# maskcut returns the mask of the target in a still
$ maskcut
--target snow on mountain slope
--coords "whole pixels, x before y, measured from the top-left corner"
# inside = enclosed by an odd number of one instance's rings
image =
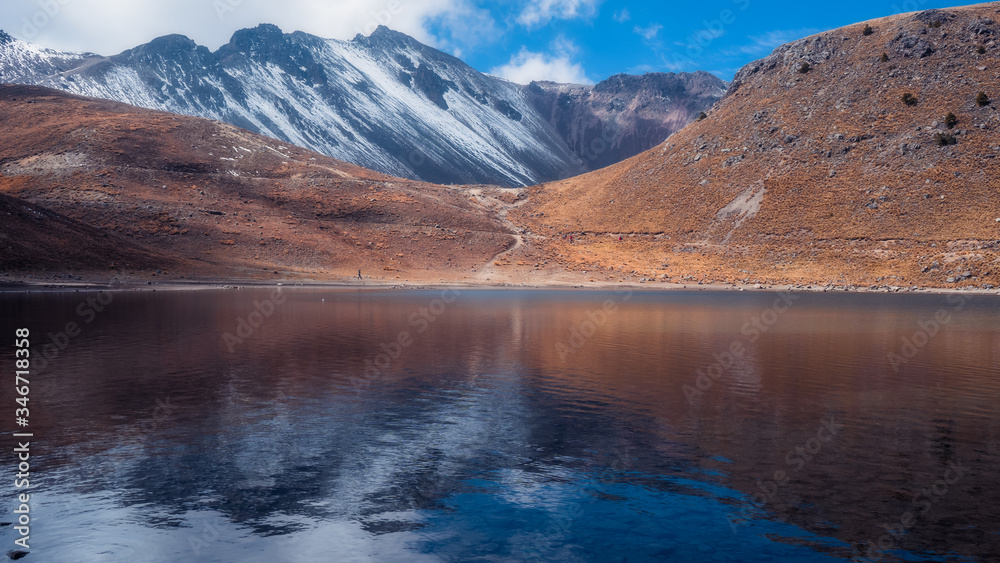
[[[386,173],[441,183],[529,184],[582,171],[582,165],[550,125],[528,106],[520,86],[479,73],[458,60],[425,46],[404,35],[381,27],[369,37],[360,36],[351,41],[324,40],[304,33],[285,34],[270,24],[237,32],[229,43],[214,53],[183,36],[169,35],[111,57],[48,50],[5,36],[0,47],[0,82],[37,84],[89,96],[111,99],[134,105],[224,121]]]
[[[34,80],[40,77],[53,76],[72,68],[78,68],[86,62],[90,57],[101,58],[95,55],[87,54],[66,53],[43,48],[14,38],[0,30],[0,81],[11,83]]]
[[[111,57],[53,51],[0,34],[0,82],[40,85],[143,107],[223,121],[381,172],[438,183],[529,185],[579,174],[593,166],[579,150],[580,140],[569,140],[558,124],[540,110],[530,88],[480,73],[458,59],[424,45],[405,35],[381,26],[368,37],[360,35],[349,41],[328,40],[300,32],[286,34],[273,25],[266,24],[236,32],[229,43],[213,53],[183,35],[165,36]],[[586,120],[591,129],[604,118],[585,108],[569,117]],[[648,141],[650,147],[663,139],[659,138]]]

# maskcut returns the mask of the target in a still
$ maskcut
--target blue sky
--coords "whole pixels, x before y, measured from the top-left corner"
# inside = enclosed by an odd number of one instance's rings
[[[359,33],[367,34],[380,22],[459,57],[477,69],[520,82],[545,79],[567,82],[596,82],[618,73],[673,72],[707,70],[728,81],[742,65],[766,55],[785,42],[848,24],[907,11],[963,5],[959,2],[931,0],[847,0],[834,3],[808,3],[755,0],[702,0],[696,3],[653,3],[622,0],[168,0],[4,0],[0,8],[0,28],[13,35],[50,48],[113,54],[169,33],[181,33],[214,50],[226,42],[236,29],[272,22],[288,32],[299,30],[330,38],[349,39]]]

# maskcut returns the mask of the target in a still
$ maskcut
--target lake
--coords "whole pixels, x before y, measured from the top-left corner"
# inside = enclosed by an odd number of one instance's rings
[[[18,493],[30,493],[30,552],[24,561],[78,562],[525,561],[1000,561],[1000,300],[995,296],[724,292],[282,289],[0,293],[1,364],[14,382],[15,329],[30,328],[30,422],[15,427],[15,385],[0,386],[4,406],[2,553],[16,548]],[[30,487],[15,489],[16,447],[30,440]]]

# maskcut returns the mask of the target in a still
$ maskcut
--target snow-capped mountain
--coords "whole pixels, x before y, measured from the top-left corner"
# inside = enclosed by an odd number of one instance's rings
[[[324,39],[301,32],[286,34],[271,24],[236,31],[230,42],[214,52],[181,35],[164,36],[115,56],[61,52],[33,45],[0,32],[0,82],[35,84],[149,108],[220,120],[381,172],[438,183],[488,183],[506,185],[526,185],[571,176],[595,167],[586,130],[607,131],[602,125],[613,114],[635,112],[634,99],[602,102],[600,112],[580,102],[570,116],[548,111],[537,90],[481,73],[459,60],[382,26],[367,37],[360,35],[349,41]],[[724,93],[725,83],[715,78],[719,85],[708,106]],[[670,100],[676,107],[687,107],[689,99]],[[698,114],[686,110],[682,125]],[[582,121],[578,127],[565,125],[566,119]],[[571,137],[584,130],[583,143]],[[598,162],[621,156],[614,151]],[[658,131],[649,147],[662,140]],[[604,83],[595,87],[582,87],[598,92]]]

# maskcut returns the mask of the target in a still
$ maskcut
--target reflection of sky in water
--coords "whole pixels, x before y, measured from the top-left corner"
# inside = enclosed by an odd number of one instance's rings
[[[335,554],[338,561],[430,561],[507,560],[590,561],[645,560],[675,557],[724,561],[751,547],[760,561],[776,557],[815,557],[815,551],[795,544],[808,541],[833,548],[837,544],[782,524],[766,529],[790,544],[771,542],[754,533],[733,534],[725,517],[740,494],[699,480],[701,472],[691,467],[688,479],[631,471],[598,451],[592,460],[561,455],[559,440],[540,444],[532,438],[532,425],[559,415],[560,405],[546,413],[532,412],[530,393],[516,373],[482,375],[473,385],[432,389],[406,389],[407,398],[392,397],[393,410],[379,411],[319,400],[254,406],[231,386],[219,416],[218,433],[200,434],[200,429],[170,426],[111,448],[83,462],[79,470],[48,473],[46,492],[40,495],[34,534],[59,560],[118,561],[168,561],[194,556],[203,561],[323,561]],[[561,423],[572,429],[588,422],[569,417]],[[662,461],[683,467],[689,462],[679,457]]]
[[[871,364],[893,341],[847,331],[872,313],[867,309],[815,336],[795,336],[793,329],[809,322],[807,306],[774,327],[774,338],[754,343],[696,405],[689,405],[680,389],[734,341],[746,341],[739,324],[760,309],[725,295],[722,309],[703,302],[660,304],[647,300],[621,312],[565,361],[554,352],[556,344],[606,296],[564,303],[531,295],[505,300],[501,291],[462,309],[459,302],[379,379],[357,391],[349,379],[381,343],[396,337],[410,311],[427,303],[426,293],[382,303],[367,298],[319,311],[308,293],[292,295],[285,311],[292,320],[235,356],[219,356],[217,343],[203,347],[212,330],[178,331],[165,319],[177,306],[167,299],[155,330],[141,338],[142,324],[127,318],[78,348],[96,348],[66,361],[80,376],[52,379],[46,392],[59,413],[39,434],[51,439],[38,445],[32,544],[40,560],[63,561],[810,561],[851,557],[856,541],[872,540],[905,509],[910,487],[929,486],[940,463],[959,454],[980,471],[909,533],[922,543],[905,545],[882,560],[941,560],[914,547],[949,545],[956,514],[965,516],[965,528],[1000,537],[987,498],[983,514],[955,512],[948,503],[966,506],[996,482],[997,381],[983,378],[984,365],[947,352],[950,345],[964,352],[985,334],[985,351],[999,347],[979,316],[926,353],[926,370],[911,372],[901,387]],[[784,454],[814,433],[821,417],[834,414],[849,427],[762,509],[745,510],[759,480],[784,467]],[[951,362],[949,399],[939,394],[939,362]],[[152,360],[161,345],[189,351],[190,358]],[[178,325],[209,326],[195,307]],[[171,412],[152,416],[160,397],[170,397]],[[836,348],[874,351],[851,358],[836,355]],[[129,352],[108,353],[108,342],[125,342]],[[981,446],[964,427],[987,433]],[[871,506],[895,501],[882,513],[873,515]],[[12,545],[11,529],[4,527],[0,539]],[[734,528],[727,517],[749,518]]]
[[[35,534],[59,561],[100,561],[102,553],[113,554],[112,561],[170,561],[195,555],[201,561],[324,561],[335,553],[337,561],[467,561],[471,560],[634,561],[671,559],[713,561],[817,560],[815,548],[841,550],[845,546],[786,525],[759,521],[734,536],[725,517],[738,493],[693,479],[679,479],[594,466],[577,459],[532,459],[526,451],[518,466],[492,470],[462,454],[463,438],[448,443],[448,436],[430,433],[431,448],[409,442],[364,452],[364,468],[347,478],[303,491],[272,480],[225,483],[249,505],[241,513],[219,499],[226,493],[214,490],[211,477],[196,484],[184,503],[180,497],[166,506],[145,495],[167,495],[163,474],[135,479],[135,483],[155,479],[157,490],[136,492],[125,481],[124,488],[110,493],[111,483],[136,471],[133,467],[88,483],[101,487],[88,495],[75,491],[88,486],[61,488],[43,495]],[[287,495],[302,502],[281,507],[253,498],[255,488],[268,488],[266,495]],[[433,469],[414,462],[435,455],[442,459]],[[273,428],[263,423],[259,441],[267,441]],[[211,470],[211,462],[190,469],[192,475]],[[443,470],[450,460],[466,477]],[[323,467],[293,469],[322,473]],[[171,459],[157,459],[157,464],[170,466]],[[208,506],[225,507],[224,514]],[[241,469],[256,471],[253,463]]]

